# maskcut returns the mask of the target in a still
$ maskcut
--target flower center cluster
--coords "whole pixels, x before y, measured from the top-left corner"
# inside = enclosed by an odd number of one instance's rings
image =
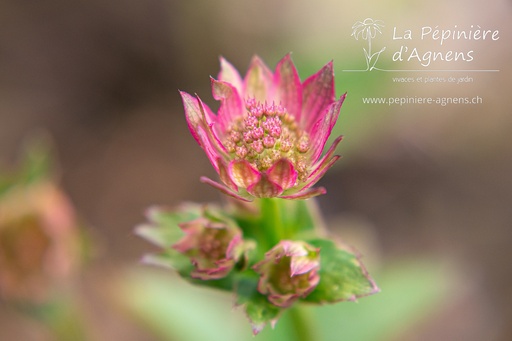
[[[226,148],[236,158],[246,160],[252,164],[260,171],[265,171],[280,159],[287,159],[292,162],[299,175],[299,179],[303,180],[308,176],[305,155],[310,149],[310,143],[308,134],[300,129],[294,117],[286,112],[282,106],[273,104],[262,104],[252,99],[246,101],[247,114],[236,120],[226,132]]]
[[[202,234],[199,245],[199,252],[202,257],[215,261],[217,261],[226,257],[226,252],[229,242],[229,238],[228,231],[224,229],[206,229],[204,233]]]

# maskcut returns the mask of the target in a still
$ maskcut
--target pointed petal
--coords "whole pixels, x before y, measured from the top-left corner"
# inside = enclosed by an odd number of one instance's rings
[[[280,159],[273,165],[267,170],[267,176],[270,181],[277,184],[285,190],[294,186],[297,181],[298,173],[295,169],[293,165],[289,160],[285,159]]]
[[[221,129],[224,133],[237,117],[242,116],[245,112],[243,103],[237,90],[234,86],[226,82],[216,80],[211,78],[212,91],[214,99],[222,101],[218,113],[218,120],[221,126]]]
[[[339,155],[336,155],[331,158],[332,159],[326,160],[315,169],[313,171],[309,176],[303,189],[306,189],[312,186],[318,182],[323,176],[327,171],[330,167],[331,168],[334,164],[340,157]]]
[[[240,95],[244,94],[243,93],[243,82],[241,76],[237,70],[232,64],[222,57],[220,57],[220,61],[221,69],[218,75],[218,80],[232,84],[236,89]]]
[[[239,200],[247,202],[252,201],[242,196],[241,196],[230,189],[224,185],[214,181],[204,176],[200,178],[200,181],[209,185],[219,190],[223,193],[229,196]]]
[[[229,175],[232,181],[238,186],[243,188],[247,188],[257,183],[261,179],[261,175],[259,171],[253,167],[250,163],[245,160],[234,160],[229,164],[228,169]]]
[[[245,101],[248,98],[253,98],[262,103],[266,101],[270,101],[273,99],[272,80],[273,76],[270,70],[258,56],[254,56],[251,62],[250,66],[244,79],[244,92],[243,97]]]
[[[280,195],[283,191],[282,187],[277,184],[273,182],[268,180],[266,176],[263,176],[258,182],[252,185],[247,188],[247,192],[256,197],[261,198],[265,198],[276,197]]]
[[[306,79],[303,84],[302,89],[303,100],[302,107],[301,117],[298,117],[301,127],[306,130],[319,119],[322,114],[331,103],[335,101],[334,79],[333,62],[331,61],[315,74]]]
[[[277,64],[274,76],[274,84],[276,91],[276,102],[285,107],[287,112],[295,117],[300,117],[302,106],[302,88],[299,75],[289,53]]]
[[[218,171],[220,178],[224,184],[228,187],[232,189],[236,192],[238,192],[238,187],[232,180],[229,174],[229,172],[228,168],[225,164],[221,158],[217,159],[217,163],[219,171]]]
[[[217,117],[206,104],[204,104],[197,94],[196,96],[199,106],[199,108],[203,115],[206,125],[205,130],[207,134],[209,139],[214,147],[219,151],[219,153],[225,156],[227,152],[226,148],[224,146],[221,142],[218,136],[223,133],[218,131],[218,126]]]
[[[289,199],[293,199],[302,200],[311,198],[316,196],[325,194],[326,192],[325,188],[323,187],[316,187],[318,188],[303,189],[298,192],[291,195],[288,195],[280,196],[280,198]]]
[[[192,135],[201,147],[202,145],[201,141],[196,132],[196,131],[199,126],[203,126],[204,129],[205,124],[202,113],[199,106],[198,100],[193,96],[183,91],[180,91],[185,112],[186,119],[188,127]]]
[[[340,110],[346,95],[345,93],[339,100],[331,104],[329,108],[326,110],[325,115],[319,118],[317,122],[313,125],[311,129],[308,133],[310,134],[312,143],[311,150],[312,154],[310,159],[316,162],[322,152],[326,142],[339,116]]]
[[[214,122],[210,123],[208,122],[215,119],[213,118],[210,109],[202,103],[198,97],[194,97],[185,92],[180,92],[185,110],[187,123],[190,131],[197,143],[202,147],[213,166],[218,171],[216,160],[225,152],[225,148],[220,142],[212,129]]]
[[[325,163],[327,159],[330,159],[336,150],[337,147],[339,143],[343,140],[343,135],[339,135],[333,142],[324,156],[312,166],[313,172],[314,172],[319,168],[321,164]]]

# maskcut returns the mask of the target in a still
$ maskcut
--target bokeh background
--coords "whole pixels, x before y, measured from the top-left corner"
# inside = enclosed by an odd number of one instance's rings
[[[280,58],[290,51],[303,79],[334,59],[338,95],[349,91],[335,132],[346,136],[338,151],[345,157],[321,181],[329,193],[317,200],[332,231],[362,251],[370,271],[377,273],[415,259],[422,266],[406,265],[432,287],[442,286],[412,321],[400,318],[388,322],[394,330],[373,340],[512,340],[512,247],[512,151],[511,45],[512,9],[511,1],[416,1],[388,0],[379,2],[319,0],[202,1],[152,0],[23,1],[5,0],[0,2],[0,162],[5,168],[15,164],[22,141],[41,128],[51,133],[59,161],[61,183],[82,216],[95,243],[95,256],[87,265],[78,285],[86,321],[94,340],[159,340],[158,335],[112,294],[150,246],[133,235],[133,226],[143,221],[144,208],[154,204],[175,205],[182,201],[218,201],[219,193],[197,181],[201,175],[216,177],[205,156],[188,132],[177,89],[199,94],[212,108],[217,106],[211,96],[208,75],[217,76],[219,55],[226,57],[244,74],[252,55],[259,54],[272,69]],[[472,68],[501,70],[495,73],[472,73],[473,82],[465,84],[396,84],[386,72],[349,73],[342,70],[364,67],[363,42],[350,36],[352,24],[368,17],[383,20],[386,26],[375,46],[393,46],[390,38],[393,26],[414,30],[424,25],[446,27],[475,25],[501,31],[497,42],[458,41],[454,48],[476,50]],[[407,105],[403,106],[363,105],[361,98],[373,96],[384,97],[407,96],[482,97],[482,105]],[[47,340],[39,325],[0,306],[0,340]],[[381,316],[411,298],[405,289],[395,299],[373,307]],[[435,42],[415,39],[413,44],[426,51],[439,49]],[[396,68],[382,56],[382,68]],[[467,68],[467,64],[453,63],[453,68]],[[342,329],[334,339],[345,340]]]

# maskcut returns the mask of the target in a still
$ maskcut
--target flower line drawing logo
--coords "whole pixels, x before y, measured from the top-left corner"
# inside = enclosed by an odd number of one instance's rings
[[[367,66],[365,70],[359,70],[362,71],[371,71],[375,69],[379,70],[375,66],[381,54],[386,48],[384,47],[380,50],[376,52],[372,53],[372,40],[376,37],[378,33],[382,34],[381,28],[384,27],[383,21],[379,20],[375,20],[367,17],[364,21],[357,21],[352,27],[352,35],[358,41],[360,36],[364,40],[368,40],[368,49],[363,47],[364,52]]]

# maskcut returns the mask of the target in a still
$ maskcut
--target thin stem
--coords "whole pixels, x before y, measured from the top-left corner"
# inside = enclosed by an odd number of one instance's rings
[[[285,239],[285,234],[283,220],[281,214],[281,201],[284,199],[274,198],[260,198],[261,218],[261,226],[265,231],[268,238],[272,246],[278,243],[280,240]]]
[[[299,306],[295,305],[289,309],[289,314],[296,336],[296,341],[312,341],[318,339],[318,335],[315,334],[311,317],[306,310]]]

